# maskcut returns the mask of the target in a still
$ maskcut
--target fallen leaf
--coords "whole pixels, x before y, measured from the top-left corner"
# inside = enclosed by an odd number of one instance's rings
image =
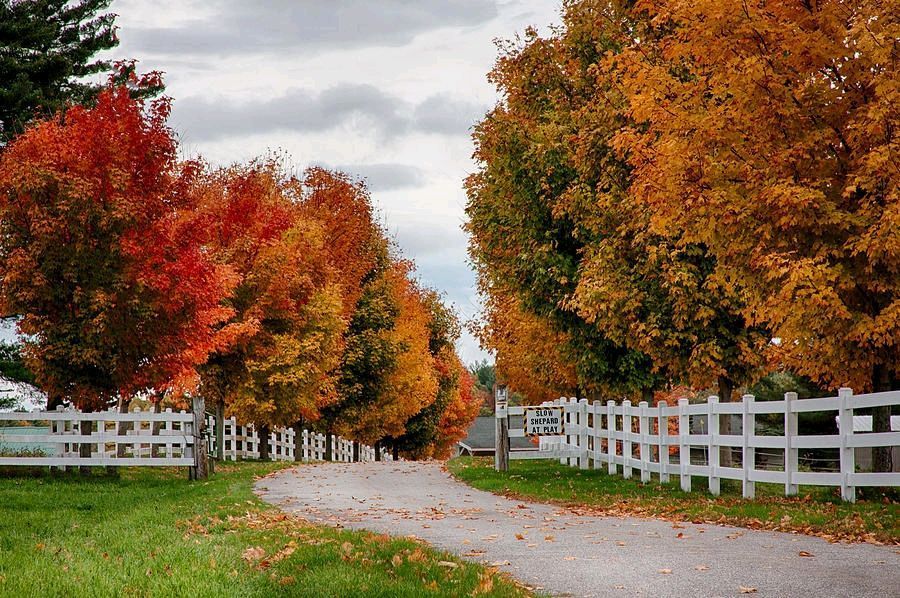
[[[452,569],[458,568],[459,565],[457,563],[449,561],[438,561],[437,565],[444,567]]]
[[[568,556],[564,557],[564,560],[569,561],[573,561],[577,560],[577,557],[571,556]]]
[[[750,587],[740,586],[740,593],[744,594],[755,593],[758,591],[756,587]]]
[[[515,538],[518,540],[524,540],[525,538],[526,537],[522,534],[519,533],[515,534]]]
[[[672,570],[667,568],[666,568],[658,570],[658,572],[661,574],[671,574],[672,572]]]
[[[702,564],[700,565],[696,565],[694,568],[695,570],[700,571],[705,571],[709,570],[709,567],[706,565]]]
[[[814,557],[814,555],[812,553],[805,551],[802,550],[798,553],[800,557]]]

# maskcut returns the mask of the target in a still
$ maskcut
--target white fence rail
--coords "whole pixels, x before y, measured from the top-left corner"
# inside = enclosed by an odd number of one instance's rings
[[[115,411],[84,412],[60,407],[54,412],[0,413],[0,421],[8,422],[0,431],[0,466],[47,466],[63,468],[70,466],[197,466],[195,451],[201,432],[215,438],[215,418],[208,415],[206,431],[195,430],[194,413],[185,411],[175,412],[169,409],[159,413],[137,409],[126,413]],[[335,436],[328,443],[325,435],[303,430],[298,436],[293,428],[276,428],[269,435],[269,458],[273,460],[294,461],[376,461],[375,448]],[[232,417],[224,421],[224,454],[226,460],[260,459],[260,438],[254,426],[241,426]],[[393,459],[389,452],[382,448],[379,457],[387,462]]]
[[[170,409],[160,413],[137,410],[122,414],[114,410],[89,413],[59,408],[52,412],[7,413],[0,414],[0,420],[17,423],[17,427],[0,429],[0,466],[100,466],[123,465],[158,466],[193,466],[195,441],[193,413],[183,411],[174,412]]]
[[[293,428],[274,428],[269,435],[269,459],[288,461],[321,461],[352,462],[356,460],[363,462],[376,461],[376,450],[372,447],[334,435],[331,436],[331,456],[327,455],[328,445],[326,435],[304,430],[298,435]],[[223,423],[223,454],[225,460],[260,459],[260,437],[254,425],[239,425],[234,418],[226,418]],[[207,427],[211,438],[215,439],[215,417],[207,416]],[[393,458],[388,451],[382,448],[380,452],[381,460],[389,461]],[[354,450],[358,451],[358,455],[354,455]]]
[[[563,407],[563,434],[558,444],[544,443],[541,451],[510,452],[510,459],[559,458],[561,463],[585,469],[606,467],[608,473],[631,478],[636,470],[645,483],[655,473],[662,482],[679,475],[682,490],[691,491],[691,476],[707,477],[709,492],[719,495],[721,478],[742,481],[743,497],[754,498],[756,482],[783,484],[787,495],[797,494],[799,484],[840,487],[842,499],[854,502],[857,487],[872,486],[881,487],[900,486],[900,473],[877,473],[857,471],[855,452],[856,448],[900,446],[900,431],[859,433],[850,425],[840,425],[837,434],[802,434],[798,427],[798,414],[812,412],[835,412],[840,422],[853,422],[854,410],[900,405],[900,391],[857,395],[845,388],[835,397],[798,400],[796,393],[787,393],[782,401],[756,401],[752,395],[745,395],[740,402],[722,403],[713,395],[705,403],[691,404],[683,398],[674,407],[661,402],[653,408],[644,401],[635,406],[627,400],[620,404],[562,398],[542,405]],[[837,451],[838,471],[801,471],[798,458],[800,449],[832,449]],[[762,414],[775,414],[783,420],[783,431],[778,435],[757,435],[756,417]],[[783,453],[783,464],[779,470],[757,468],[757,453],[762,450]],[[741,433],[725,433],[719,426],[723,416],[740,422]],[[721,447],[728,447],[738,463],[729,466],[720,462]],[[525,437],[524,429],[509,425],[509,437]],[[508,407],[508,417],[523,416],[525,407]],[[693,419],[703,419],[702,433],[694,433]],[[692,449],[701,448],[701,459],[691,457]]]

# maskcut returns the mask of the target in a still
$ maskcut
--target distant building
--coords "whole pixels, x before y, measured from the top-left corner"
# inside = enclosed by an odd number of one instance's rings
[[[494,416],[483,416],[475,419],[467,432],[467,436],[457,443],[458,454],[472,456],[493,456],[495,452],[495,445],[496,421]],[[528,438],[510,438],[510,450],[537,450],[537,446]]]

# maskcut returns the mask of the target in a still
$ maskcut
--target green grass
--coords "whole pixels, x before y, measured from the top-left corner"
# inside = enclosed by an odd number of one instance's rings
[[[0,596],[261,596],[284,595],[311,596],[520,596],[526,593],[492,570],[442,554],[412,540],[315,526],[285,515],[258,500],[250,490],[255,477],[280,469],[278,465],[255,463],[221,466],[208,482],[188,482],[183,469],[123,469],[118,479],[99,475],[82,478],[76,475],[0,478]]]
[[[492,459],[461,457],[448,461],[448,468],[454,476],[476,488],[519,498],[579,507],[598,514],[650,516],[682,521],[725,523],[752,528],[795,531],[822,536],[830,540],[866,541],[878,543],[900,543],[900,503],[896,494],[888,496],[869,490],[869,498],[850,504],[841,501],[834,488],[801,487],[799,497],[783,497],[783,486],[757,483],[757,499],[746,500],[741,497],[741,483],[731,480],[721,480],[721,496],[715,497],[705,491],[705,479],[693,478],[694,493],[681,492],[676,476],[674,483],[662,484],[655,480],[643,485],[639,480],[610,475],[601,470],[578,470],[551,460],[512,461],[508,472],[494,472]]]

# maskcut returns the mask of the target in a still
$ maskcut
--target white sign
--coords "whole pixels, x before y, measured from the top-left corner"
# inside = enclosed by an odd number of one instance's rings
[[[508,396],[507,386],[498,385],[495,390],[495,416],[499,419],[507,416]]]
[[[557,435],[562,434],[563,414],[563,407],[526,407],[524,414],[524,430],[526,436]]]

